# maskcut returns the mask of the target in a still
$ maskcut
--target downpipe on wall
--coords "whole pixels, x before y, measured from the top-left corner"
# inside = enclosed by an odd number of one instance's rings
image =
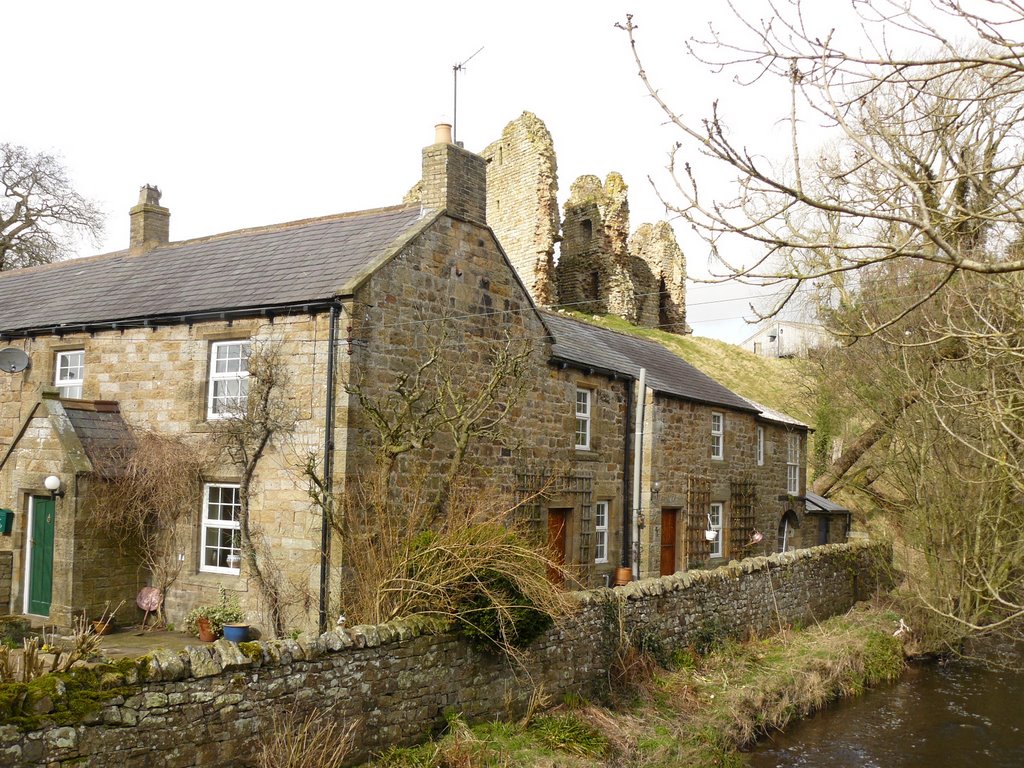
[[[322,515],[321,526],[319,605],[318,627],[321,634],[327,631],[329,587],[330,535],[329,511],[333,503],[333,474],[335,366],[335,349],[337,342],[337,333],[339,304],[335,302],[330,305],[326,385],[323,459],[324,485],[324,504],[321,510]]]
[[[631,444],[632,432],[629,422],[633,409],[633,396],[635,379],[627,379],[625,389],[625,427],[622,478],[623,491],[622,526],[622,541],[620,557],[620,565],[622,569],[631,569],[631,558],[632,542],[631,529],[632,503],[629,468],[632,448]],[[616,584],[620,583],[617,577]]]

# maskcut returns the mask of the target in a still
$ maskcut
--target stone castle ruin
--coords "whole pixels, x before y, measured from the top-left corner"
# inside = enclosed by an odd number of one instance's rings
[[[487,161],[487,220],[534,300],[544,306],[559,306],[585,312],[617,315],[634,324],[684,334],[690,332],[685,316],[685,259],[669,223],[643,224],[630,236],[628,187],[618,172],[609,173],[603,184],[597,176],[585,175],[574,181],[560,221],[558,203],[557,160],[551,135],[543,121],[529,111],[507,124],[500,137],[480,153]],[[406,203],[420,199],[418,184],[406,197]]]

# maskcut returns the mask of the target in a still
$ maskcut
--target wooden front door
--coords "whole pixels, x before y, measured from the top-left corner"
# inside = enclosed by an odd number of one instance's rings
[[[567,540],[566,533],[567,521],[569,510],[563,509],[549,509],[548,514],[548,547],[551,559],[559,566],[564,566],[566,562],[566,546]],[[560,570],[549,568],[548,577],[550,581],[560,584],[564,582],[564,578]]]
[[[829,543],[829,533],[830,521],[828,517],[824,515],[820,515],[818,521],[818,545],[824,545]]]
[[[674,574],[677,569],[677,561],[676,548],[678,509],[663,509],[661,515],[661,539],[660,562],[660,574],[664,576]]]
[[[31,501],[31,522],[29,546],[28,601],[27,610],[28,614],[49,616],[52,594],[54,530],[55,530],[55,504],[53,499],[45,496],[32,496]]]

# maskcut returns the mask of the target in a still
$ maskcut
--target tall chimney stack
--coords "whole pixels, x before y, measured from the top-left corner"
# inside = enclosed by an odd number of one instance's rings
[[[451,126],[447,124],[440,124],[435,127],[435,143],[423,149],[421,204],[426,208],[446,211],[448,215],[474,224],[486,225],[486,160],[452,143]]]
[[[170,212],[168,208],[159,205],[161,193],[157,186],[147,185],[140,188],[139,204],[130,209],[130,255],[141,255],[169,242],[169,222]]]

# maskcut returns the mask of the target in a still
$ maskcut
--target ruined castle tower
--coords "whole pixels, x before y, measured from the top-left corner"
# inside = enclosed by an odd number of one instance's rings
[[[619,172],[610,172],[603,183],[594,175],[581,176],[572,186],[564,208],[564,219],[559,222],[557,166],[552,137],[545,125],[535,114],[526,111],[506,125],[500,138],[479,154],[487,160],[486,218],[531,296],[539,305],[555,305],[597,314],[612,313],[644,327],[659,327],[675,333],[690,333],[685,320],[685,258],[667,221],[642,225],[630,237],[628,188]],[[405,196],[405,202],[417,202],[423,196],[420,182]],[[555,247],[560,241],[559,253],[556,264]]]
[[[563,234],[557,271],[559,305],[586,312],[618,314],[633,321],[636,316],[627,245],[629,221],[628,189],[620,174],[613,172],[608,175],[604,184],[594,175],[585,175],[577,179],[570,188],[570,195],[564,206]]]
[[[666,221],[660,221],[654,224],[643,223],[628,240],[628,248],[631,255],[645,265],[651,277],[655,281],[654,294],[646,293],[642,302],[638,324],[647,327],[657,327],[673,333],[686,334],[692,331],[686,323],[685,292],[686,264],[684,255],[677,242],[674,231]]]
[[[572,186],[569,198],[564,207],[563,232],[559,262],[556,269],[559,304],[586,312],[615,314],[637,325],[655,327],[681,334],[690,332],[685,320],[685,259],[669,223],[643,224],[629,237],[628,189],[620,174],[611,172],[602,185],[595,175],[581,176]]]
[[[552,138],[544,123],[534,114],[524,111],[520,117],[508,123],[499,139],[488,146],[481,154],[487,161],[487,219],[524,283],[536,302],[547,305],[556,303],[554,279],[554,255],[559,229],[557,167]]]

